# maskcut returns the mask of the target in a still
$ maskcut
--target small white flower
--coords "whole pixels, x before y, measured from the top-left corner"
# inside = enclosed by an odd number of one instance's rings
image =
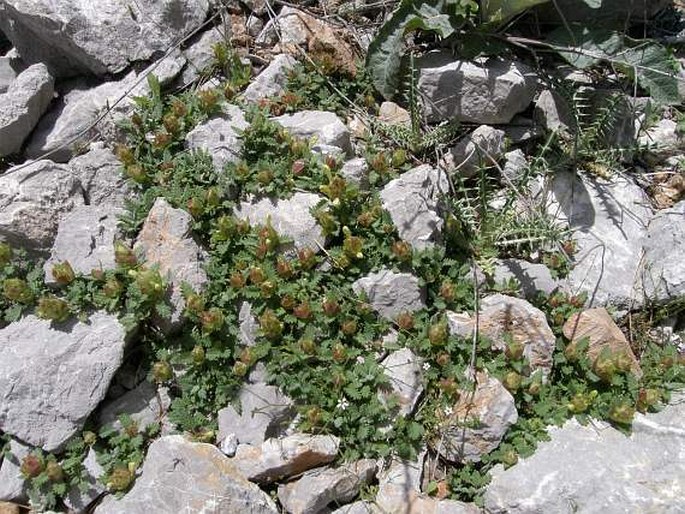
[[[429,362],[424,362],[423,366],[422,366],[424,371],[428,371],[431,367],[431,366]]]
[[[443,409],[444,414],[448,417],[452,415],[453,413],[453,408],[449,406]]]
[[[365,360],[363,356],[357,356],[356,361],[359,364],[364,364]]]
[[[338,402],[336,406],[337,409],[345,411],[349,406],[349,402],[345,397],[341,397]]]

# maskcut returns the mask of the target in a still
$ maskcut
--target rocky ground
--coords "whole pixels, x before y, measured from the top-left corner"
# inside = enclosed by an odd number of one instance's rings
[[[410,96],[388,101],[375,91],[362,63],[369,45],[393,9],[381,2],[304,1],[301,10],[286,2],[183,0],[102,1],[93,10],[78,2],[0,0],[0,316],[0,514],[51,511],[77,513],[440,513],[685,512],[685,422],[683,317],[685,292],[685,181],[679,103],[665,106],[637,87],[610,66],[585,71],[510,52],[491,59],[460,59],[451,48],[417,38]],[[595,117],[585,125],[580,100],[591,102]],[[668,19],[655,6],[652,21]],[[677,57],[679,37],[670,38]]]

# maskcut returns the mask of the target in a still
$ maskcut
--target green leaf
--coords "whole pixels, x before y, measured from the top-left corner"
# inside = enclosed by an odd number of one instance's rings
[[[618,57],[625,61],[624,72],[630,76],[636,72],[638,84],[649,92],[651,97],[656,103],[669,105],[678,104],[680,100],[676,67],[676,63],[668,49],[655,42],[648,42],[627,50]]]
[[[568,47],[569,51],[559,51],[560,56],[572,65],[580,69],[588,68],[597,64],[601,61],[609,59],[623,47],[623,39],[617,32],[575,26],[569,31],[564,27],[557,29],[549,34],[549,41],[560,46]]]
[[[372,83],[383,96],[389,99],[394,95],[399,86],[401,65],[405,47],[405,37],[410,31],[421,30],[435,32],[442,38],[449,37],[458,28],[462,25],[467,17],[477,6],[472,0],[403,0],[399,8],[387,22],[383,25],[375,39],[371,42],[367,56],[366,65],[371,77]]]
[[[485,23],[495,23],[500,24],[505,22],[529,8],[544,3],[546,3],[550,0],[483,0],[481,6],[482,18]]]

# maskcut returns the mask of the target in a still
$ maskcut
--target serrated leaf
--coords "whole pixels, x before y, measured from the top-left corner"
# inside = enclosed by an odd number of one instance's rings
[[[637,72],[636,76],[639,84],[650,93],[650,97],[657,103],[671,105],[680,103],[680,96],[678,90],[678,81],[676,71],[676,63],[668,49],[655,42],[649,42],[627,50],[617,57],[626,62],[625,67],[630,69],[624,71],[630,75],[633,70]]]

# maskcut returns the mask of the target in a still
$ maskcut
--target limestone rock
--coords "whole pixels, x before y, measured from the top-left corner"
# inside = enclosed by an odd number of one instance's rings
[[[117,234],[118,216],[124,212],[117,209],[104,209],[99,206],[86,205],[77,207],[60,221],[56,238],[51,251],[50,258],[44,263],[45,281],[47,285],[57,285],[52,275],[52,269],[54,265],[65,261],[69,262],[74,272],[89,275],[92,269],[101,269],[106,270],[116,268],[113,245]]]
[[[479,334],[491,340],[493,349],[502,351],[506,349],[508,339],[524,345],[524,355],[530,363],[530,373],[540,369],[544,379],[552,369],[552,357],[556,343],[556,339],[547,322],[545,314],[525,300],[501,294],[496,294],[484,298],[481,303],[478,328]],[[451,333],[463,337],[470,337],[475,324],[475,319],[463,314],[448,313],[448,322]]]
[[[424,298],[426,293],[419,284],[418,278],[408,273],[395,273],[385,268],[377,272],[372,273],[354,282],[352,287],[356,294],[364,293],[375,311],[389,320],[393,320],[400,314],[406,312],[415,312],[425,307]]]
[[[225,164],[239,161],[242,147],[242,142],[237,131],[249,127],[242,111],[236,106],[230,105],[223,108],[222,114],[198,125],[186,135],[185,143],[187,148],[194,150],[203,150],[208,152],[212,158],[213,163],[217,172],[222,172]]]
[[[399,177],[389,182],[380,193],[383,206],[389,213],[401,239],[410,244],[414,249],[421,250],[432,247],[439,238],[444,223],[439,214],[438,203],[440,197],[448,192],[449,184],[446,176],[443,172],[428,165],[423,165],[404,173]]]
[[[56,235],[61,217],[70,211],[76,206],[85,204],[80,183],[68,167],[44,159],[15,169],[11,168],[0,177],[0,235],[13,245],[35,251],[43,251],[50,248]]]
[[[317,514],[325,510],[326,506],[331,503],[345,503],[356,497],[362,485],[372,480],[376,471],[376,461],[366,459],[336,468],[327,468],[315,470],[306,473],[296,481],[279,486],[278,491],[279,500],[289,514]]]
[[[219,429],[218,438],[221,442],[232,433],[236,435],[239,443],[256,446],[260,445],[266,440],[273,437],[278,437],[293,416],[292,402],[287,396],[283,395],[277,387],[260,383],[246,384],[241,388],[238,399],[240,406],[239,412],[231,405],[218,411],[218,421]]]
[[[150,446],[142,469],[142,473],[128,493],[120,499],[111,496],[105,499],[95,510],[95,514],[162,514],[188,512],[217,512],[255,514],[278,514],[277,508],[269,496],[242,476],[232,460],[226,457],[215,447],[208,444],[187,442],[181,435],[171,435],[159,439]]]
[[[193,38],[188,47],[181,51],[186,60],[186,65],[181,77],[181,85],[187,86],[198,78],[215,62],[214,45],[218,44],[225,43],[226,39],[225,35],[216,26]]]
[[[317,252],[326,244],[322,229],[310,212],[311,208],[315,207],[323,198],[313,193],[297,192],[290,198],[285,200],[264,198],[254,203],[242,202],[234,213],[238,219],[247,220],[253,225],[265,225],[269,219],[276,232],[292,240],[296,250],[307,248]]]
[[[56,327],[31,315],[11,324],[0,331],[0,430],[47,451],[60,450],[68,440],[81,429],[87,418],[105,396],[110,380],[122,361],[126,333],[116,317],[99,311],[90,317],[87,323],[73,322]]]
[[[423,378],[421,364],[421,359],[408,348],[404,348],[389,354],[380,364],[384,374],[388,377],[391,391],[378,393],[383,400],[389,396],[395,396],[399,401],[399,416],[406,416],[412,413],[424,389],[423,384]]]
[[[505,180],[511,183],[516,184],[528,168],[529,167],[528,162],[524,153],[521,149],[517,149],[504,154],[504,158],[505,162],[502,170]]]
[[[258,335],[259,327],[259,323],[252,313],[252,305],[248,302],[244,301],[241,305],[238,316],[239,326],[239,340],[242,345],[249,346],[254,346],[256,343],[256,339]]]
[[[596,308],[573,314],[566,322],[563,327],[564,336],[573,343],[577,343],[586,338],[589,342],[587,353],[589,359],[594,362],[605,348],[612,354],[620,353],[625,355],[630,359],[632,371],[638,376],[642,375],[640,365],[627,340],[608,312],[603,308]]]
[[[580,513],[669,512],[675,513],[685,510],[685,499],[680,492],[685,489],[685,432],[683,422],[685,418],[685,403],[681,394],[672,404],[656,414],[636,414],[631,435],[627,436],[599,420],[582,427],[575,419],[569,420],[562,428],[552,427],[548,430],[552,440],[540,443],[535,453],[507,470],[498,465],[492,470],[492,480],[485,493],[485,511],[495,514],[526,514],[536,512]]]
[[[639,138],[639,145],[649,147],[650,152],[658,155],[663,158],[669,157],[678,153],[684,145],[682,138],[678,134],[678,125],[674,120],[662,119],[655,125],[647,129]]]
[[[642,247],[648,221],[652,217],[648,198],[642,189],[631,180],[622,176],[615,176],[609,181],[583,175],[575,176],[569,172],[561,171],[556,173],[551,186],[552,195],[548,205],[548,212],[562,222],[567,222],[574,231],[573,238],[577,244],[574,267],[566,280],[566,288],[575,292],[588,292],[588,306],[610,305],[620,308],[638,308],[643,301],[639,293],[639,267]]]
[[[307,139],[315,137],[318,143],[328,145],[340,147],[347,155],[351,154],[352,150],[349,130],[346,126],[335,113],[324,111],[301,111],[293,114],[288,114],[274,118],[273,120],[285,128],[294,136]]]
[[[122,172],[121,164],[111,151],[101,141],[90,145],[89,152],[69,160],[69,166],[80,182],[88,204],[94,206],[123,208],[125,199],[130,197],[132,193]]]
[[[380,106],[378,116],[379,120],[390,125],[396,125],[411,126],[411,116],[409,112],[395,103],[388,101],[384,101]]]
[[[495,265],[493,279],[495,283],[500,283],[505,282],[511,279],[515,279],[520,285],[521,290],[527,299],[533,299],[537,294],[542,293],[548,296],[560,287],[559,282],[553,278],[549,269],[543,264],[539,264],[531,263],[521,259],[512,259],[500,259]]]
[[[4,94],[8,90],[9,86],[13,83],[17,76],[17,72],[12,64],[12,60],[8,57],[0,57],[0,94]]]
[[[537,80],[532,71],[522,64],[512,61],[489,59],[483,62],[471,62],[456,60],[450,51],[430,52],[416,61],[419,74],[418,86],[424,99],[423,109],[428,121],[456,120],[473,123],[488,124],[508,123],[516,113],[523,111],[533,99]]]
[[[276,18],[269,21],[255,40],[256,45],[271,47],[277,52],[285,52],[298,56],[300,49],[306,50],[308,54],[328,58],[337,69],[343,70],[354,76],[356,72],[355,62],[357,57],[351,45],[346,41],[341,32],[321,19],[312,16],[304,12],[289,6],[284,6]]]
[[[185,210],[172,208],[163,198],[157,198],[144,223],[136,242],[135,248],[141,251],[147,265],[158,265],[160,274],[167,277],[171,285],[170,301],[172,308],[171,320],[157,320],[163,330],[170,331],[179,328],[182,322],[182,314],[185,307],[185,301],[180,286],[185,282],[198,292],[204,288],[207,278],[203,265],[206,259],[206,253],[192,237],[192,217]]]
[[[183,36],[195,29],[204,21],[209,9],[209,0],[138,0],[133,5],[121,0],[106,0],[98,4],[96,10],[90,4],[69,0],[56,3],[49,0],[9,0],[0,5],[0,28],[12,42],[26,62],[45,62],[57,76],[67,76],[81,74],[105,75],[121,72],[132,62],[146,60],[165,51]]]
[[[101,408],[97,418],[100,426],[111,424],[120,428],[119,416],[123,414],[130,416],[132,420],[136,422],[141,430],[154,423],[160,423],[164,429],[167,424],[166,415],[171,403],[167,388],[158,388],[153,384],[146,380],[133,389],[113,401],[104,403]]]
[[[266,68],[248,85],[243,94],[244,98],[250,101],[255,102],[264,99],[279,96],[284,92],[289,72],[297,65],[297,60],[293,57],[287,54],[276,55]]]
[[[21,148],[24,141],[34,128],[52,100],[54,89],[54,80],[44,64],[35,64],[24,71],[10,84],[6,92],[0,95],[0,157],[18,152]]]
[[[488,168],[494,165],[492,159],[498,161],[504,153],[505,147],[505,132],[487,125],[481,125],[470,134],[459,141],[456,146],[450,149],[441,162],[441,166],[448,172],[455,172],[466,179],[472,176],[481,168]]]
[[[150,90],[147,81],[143,78],[149,72],[154,71],[162,87],[167,85],[181,70],[185,61],[177,54],[173,54],[158,67],[156,62],[148,69],[138,74],[132,70],[123,78],[98,84],[80,79],[68,82],[59,102],[43,117],[33,133],[26,149],[26,155],[30,158],[38,158],[48,152],[50,158],[58,162],[66,162],[91,140],[100,137],[110,142],[123,140],[123,134],[116,124],[132,114],[135,105],[132,98],[149,94]],[[101,116],[108,108],[112,110],[105,116]]]
[[[284,437],[268,439],[260,446],[240,445],[232,461],[241,474],[249,480],[260,483],[270,483],[280,479],[296,475],[313,468],[332,462],[337,456],[339,445],[339,440],[336,436],[326,435],[296,434]]]
[[[83,492],[78,486],[72,487],[64,499],[65,504],[70,511],[76,514],[85,514],[92,503],[96,500],[106,491],[106,487],[97,480],[104,474],[104,470],[101,465],[97,462],[97,457],[95,451],[91,448],[88,453],[82,464],[85,472],[85,481],[87,488]]]
[[[668,209],[659,211],[649,223],[646,240],[644,242],[644,266],[642,272],[642,286],[646,297],[653,301],[666,302],[681,297],[685,294],[685,259],[683,259],[685,248],[685,199]]]
[[[450,412],[446,412],[439,424],[438,431],[440,435],[432,443],[436,451],[449,460],[455,462],[478,462],[486,454],[493,450],[498,446],[509,427],[517,422],[518,416],[513,397],[496,378],[488,376],[487,373],[478,373],[475,390],[465,389],[460,392],[460,396]]]
[[[30,453],[31,447],[25,445],[14,439],[10,439],[9,446],[9,450],[10,454],[4,457],[0,463],[0,501],[11,501],[23,503],[27,500],[27,495],[28,485],[22,474],[20,469],[23,458]]]
[[[571,138],[575,123],[571,109],[566,100],[559,94],[552,90],[545,90],[540,93],[535,103],[535,117],[540,124],[545,130],[558,133],[563,138]]]
[[[379,474],[379,487],[378,492],[373,510],[367,511],[350,510],[345,514],[357,514],[357,512],[390,513],[415,514],[477,514],[481,511],[474,505],[452,500],[441,500],[421,494],[420,490],[422,466],[423,459],[421,457],[418,462],[393,460],[388,468]]]
[[[361,190],[368,190],[369,186],[368,173],[368,164],[364,158],[353,158],[343,163],[339,173],[350,183],[354,184]]]

